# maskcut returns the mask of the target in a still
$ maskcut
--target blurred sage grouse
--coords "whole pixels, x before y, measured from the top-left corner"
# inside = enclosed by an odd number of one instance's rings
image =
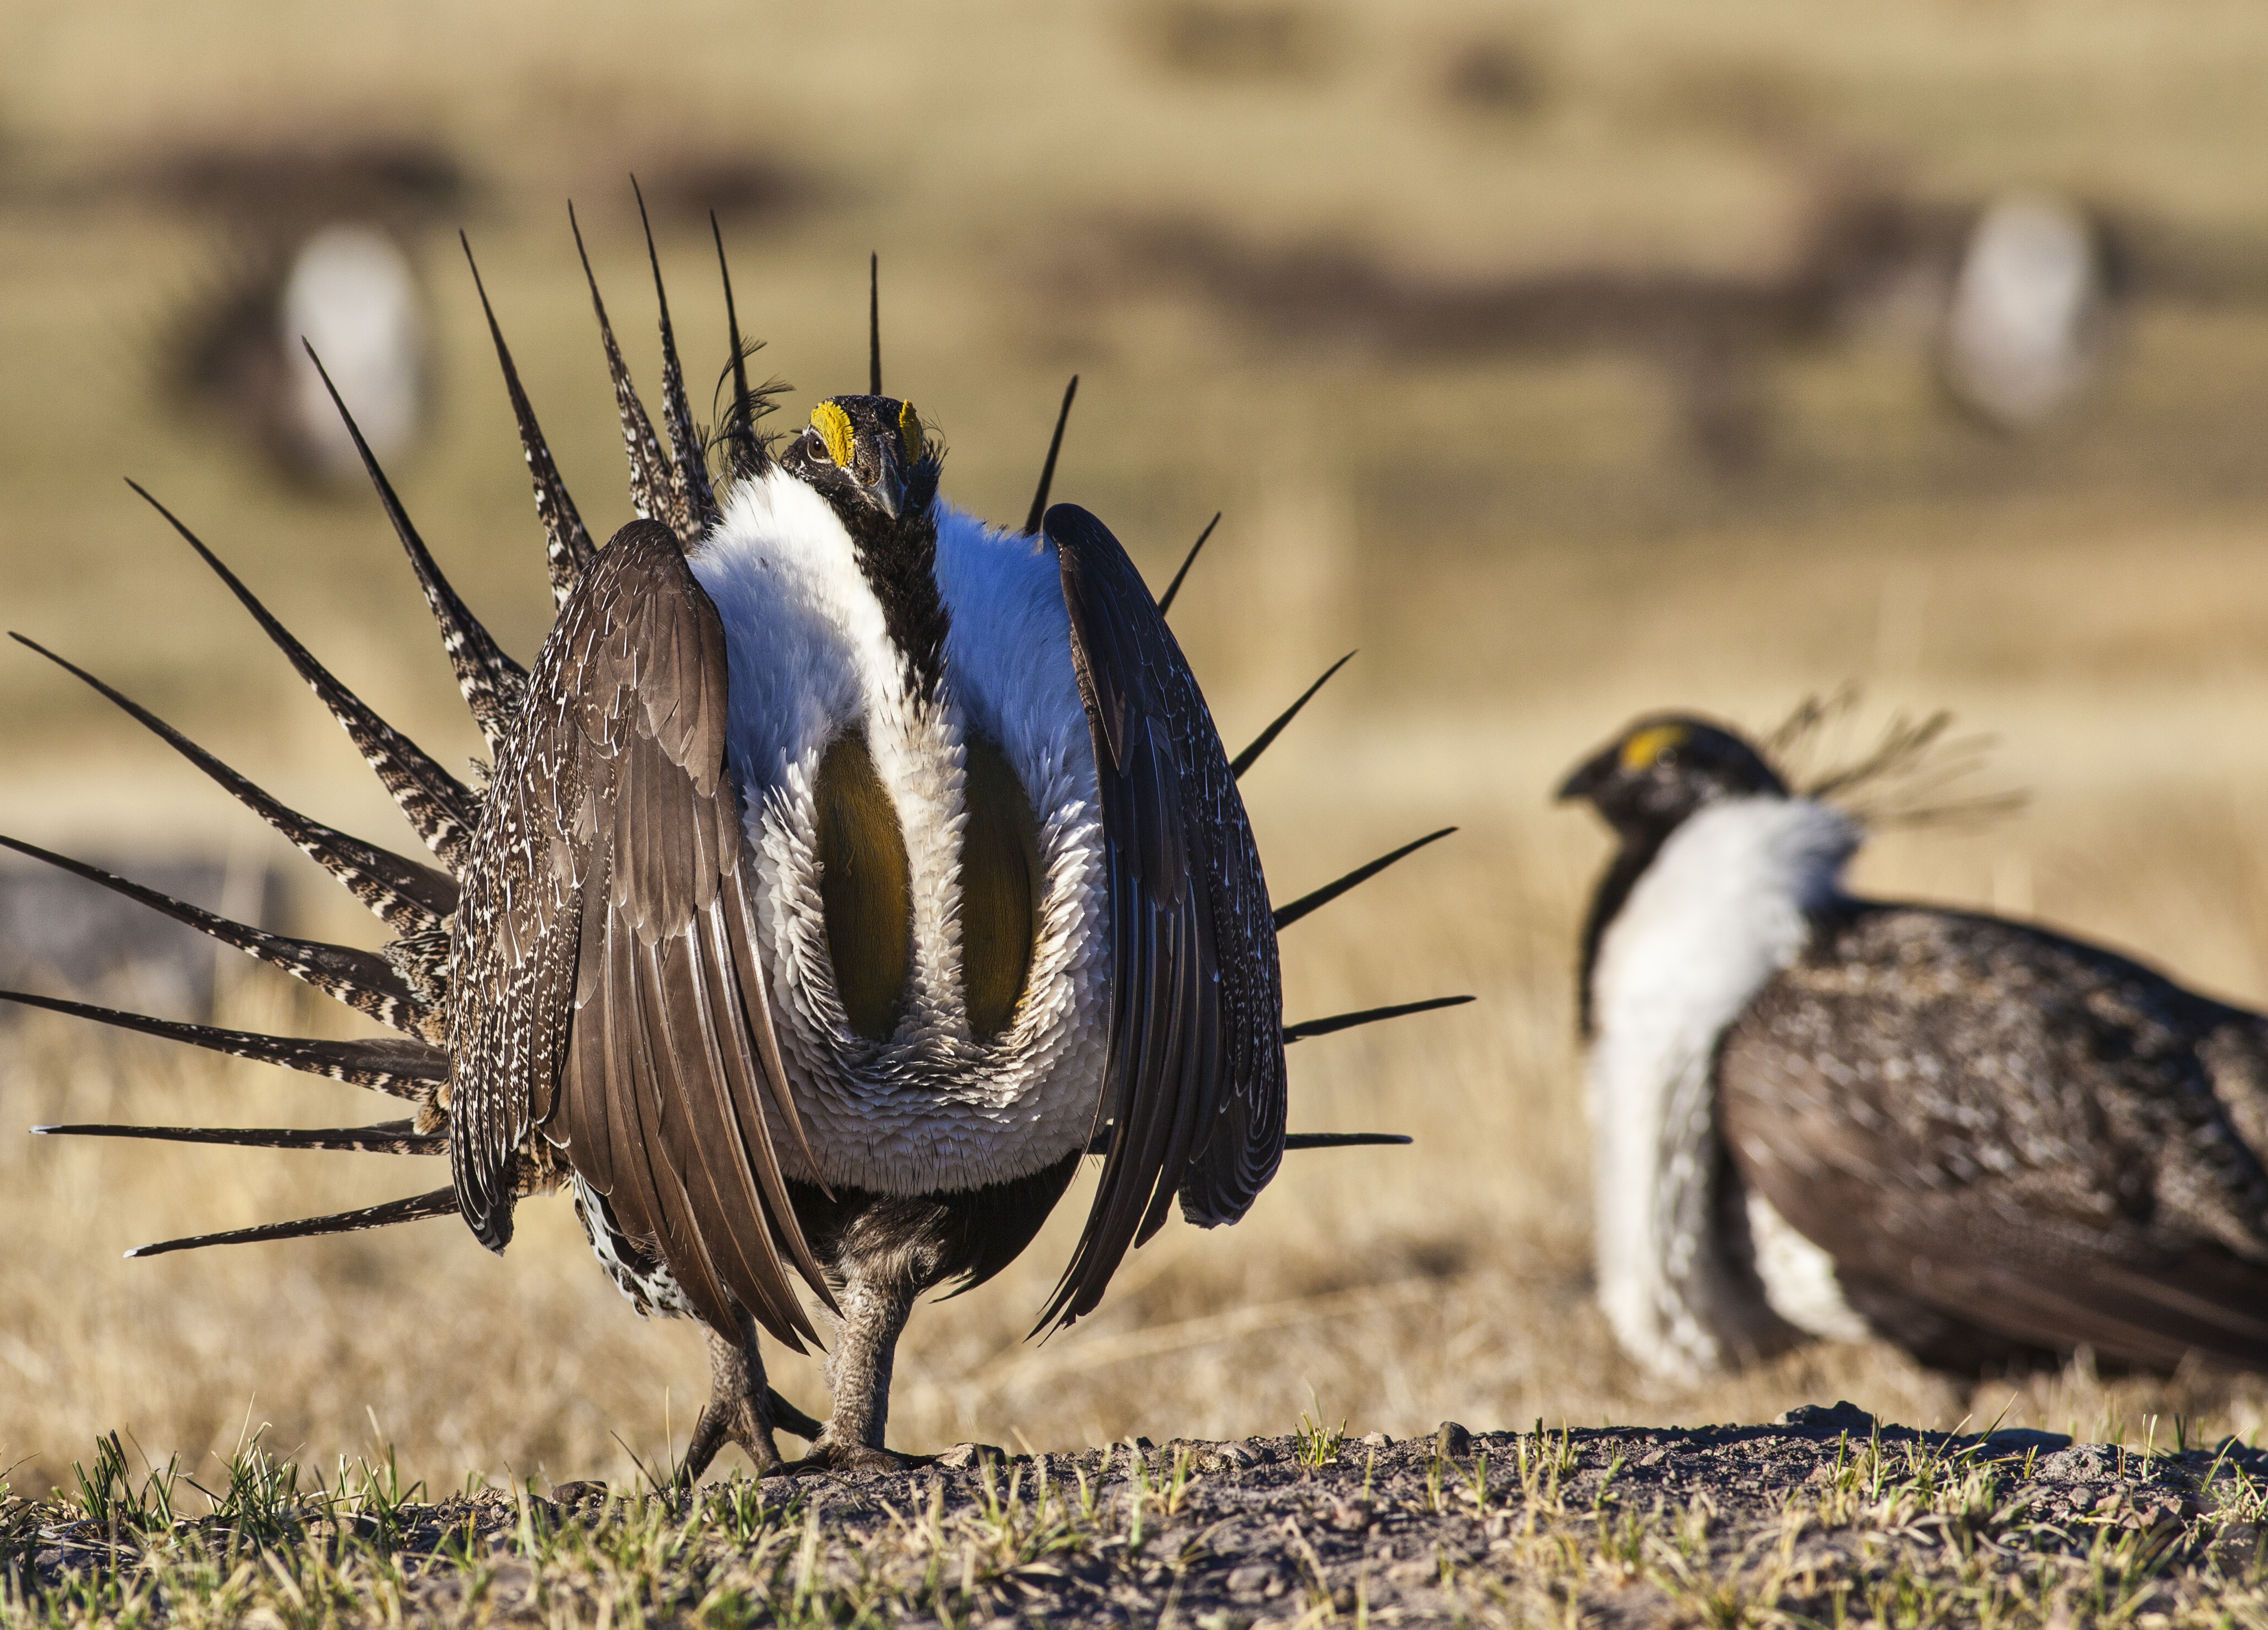
[[[1594,892],[1582,943],[1580,992],[1594,1142],[1599,1293],[1624,1347],[1657,1374],[1687,1379],[1803,1338],[1884,1338],[1941,1367],[1976,1372],[2091,1348],[2107,1364],[2167,1370],[2189,1355],[2268,1368],[2268,1019],[2198,995],[2122,955],[2039,928],[1977,913],[1852,897],[1839,881],[1864,834],[1853,815],[1792,789],[1764,756],[1731,732],[1689,716],[1642,719],[1571,774],[1558,795],[1591,803],[1621,845]]]
[[[411,1118],[351,1130],[46,1128],[269,1147],[447,1154],[452,1186],[374,1209],[145,1247],[142,1252],[341,1231],[457,1213],[491,1250],[509,1243],[517,1199],[566,1187],[607,1272],[641,1310],[693,1316],[711,1331],[715,1388],[689,1447],[692,1476],[729,1440],[774,1468],[776,1426],[813,1440],[812,1465],[880,1464],[894,1346],[918,1293],[995,1275],[1028,1243],[1089,1153],[1102,1163],[1087,1222],[1039,1326],[1065,1324],[1095,1307],[1123,1255],[1180,1211],[1200,1227],[1240,1220],[1292,1146],[1402,1139],[1285,1136],[1285,1043],[1435,1002],[1282,1026],[1276,932],[1385,862],[1272,911],[1235,779],[1285,720],[1232,762],[1161,612],[1113,535],[1086,510],[1035,500],[1023,532],[990,527],[939,498],[940,446],[909,403],[882,395],[878,338],[868,393],[821,401],[791,438],[758,433],[774,386],[752,390],[726,283],[731,409],[712,443],[696,431],[655,259],[667,450],[653,431],[592,284],[638,515],[598,548],[563,483],[490,314],[546,538],[558,616],[530,670],[504,653],[453,592],[355,431],[494,763],[468,786],[390,727],[317,662],[188,528],[160,507],[329,706],[441,865],[429,868],[288,810],[101,682],[70,669],[172,743],[348,885],[396,934],[381,955],[261,933],[18,842],[10,845],[122,891],[282,968],[404,1035],[343,1044],[226,1032],[33,997],[36,1004],[378,1088],[411,1101]],[[833,1317],[834,1415],[822,1429],[765,1386],[756,1329],[799,1351],[818,1331],[797,1282]]]

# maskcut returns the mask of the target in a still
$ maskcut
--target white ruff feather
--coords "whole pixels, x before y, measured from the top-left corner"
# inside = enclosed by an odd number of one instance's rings
[[[1860,833],[1847,815],[1811,800],[1749,797],[1705,807],[1676,829],[1640,877],[1605,934],[1594,978],[1597,1033],[1587,1070],[1594,1147],[1600,1297],[1623,1346],[1658,1375],[1686,1380],[1721,1367],[1758,1344],[1771,1321],[1719,1248],[1713,1069],[1719,1038],[1765,984],[1800,955],[1809,935],[1808,912],[1830,901]],[[1833,1287],[1833,1265],[1773,1214],[1756,1264],[1780,1278],[1778,1293],[1766,1279],[1770,1309],[1806,1329],[1817,1318],[1856,1322]]]
[[[755,851],[762,949],[790,1081],[819,1170],[806,1171],[791,1140],[777,1141],[790,1174],[892,1194],[965,1189],[1030,1174],[1086,1144],[1100,1093],[1110,978],[1101,834],[1091,739],[1075,682],[1056,554],[1039,540],[1001,533],[939,502],[936,577],[950,617],[943,681],[933,701],[917,697],[839,518],[809,486],[777,472],[739,486],[689,564],[724,620],[729,663],[731,755]],[[913,983],[896,1033],[878,1046],[850,1031],[836,985],[817,881],[814,791],[822,754],[844,730],[863,719],[875,768],[898,813],[909,865],[914,923]],[[1029,983],[1007,1030],[990,1044],[973,1038],[961,1000],[959,896],[966,741],[972,728],[1001,746],[1037,813],[1044,891]]]
[[[1865,1319],[1849,1306],[1842,1293],[1833,1258],[1795,1229],[1762,1195],[1750,1191],[1745,1199],[1756,1268],[1770,1306],[1780,1317],[1813,1335],[1830,1339],[1861,1341],[1872,1334]]]

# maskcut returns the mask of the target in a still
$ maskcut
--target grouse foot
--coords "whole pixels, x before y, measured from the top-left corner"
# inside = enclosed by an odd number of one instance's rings
[[[783,1469],[791,1477],[823,1473],[896,1471],[925,1464],[928,1457],[909,1456],[858,1442],[831,1438],[823,1434],[813,1442],[807,1457],[786,1464]]]
[[[765,1382],[752,1321],[743,1315],[738,1345],[711,1331],[708,1334],[712,1375],[712,1392],[697,1421],[680,1475],[682,1486],[690,1487],[706,1472],[718,1452],[728,1442],[739,1444],[748,1456],[758,1477],[779,1471],[784,1464],[774,1440],[776,1429],[811,1441],[822,1435],[821,1424],[787,1402]]]

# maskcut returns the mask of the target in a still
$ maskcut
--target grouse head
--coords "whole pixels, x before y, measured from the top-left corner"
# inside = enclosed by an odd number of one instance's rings
[[[905,520],[925,519],[938,489],[940,454],[909,402],[879,395],[843,395],[825,400],[814,408],[808,425],[779,456],[782,468],[821,493],[858,537]]]
[[[1751,745],[1730,731],[1690,715],[1653,715],[1640,719],[1575,770],[1558,788],[1557,799],[1587,800],[1623,837],[1662,837],[1706,805],[1728,798],[1790,795],[1786,782]]]

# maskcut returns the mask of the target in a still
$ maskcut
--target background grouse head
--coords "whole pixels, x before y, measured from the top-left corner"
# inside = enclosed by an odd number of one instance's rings
[[[1705,805],[1727,798],[1762,795],[1786,797],[1788,785],[1754,748],[1732,732],[1690,715],[1650,715],[1633,723],[1608,745],[1576,769],[1558,788],[1559,800],[1587,800],[1624,839],[1664,837]]]

